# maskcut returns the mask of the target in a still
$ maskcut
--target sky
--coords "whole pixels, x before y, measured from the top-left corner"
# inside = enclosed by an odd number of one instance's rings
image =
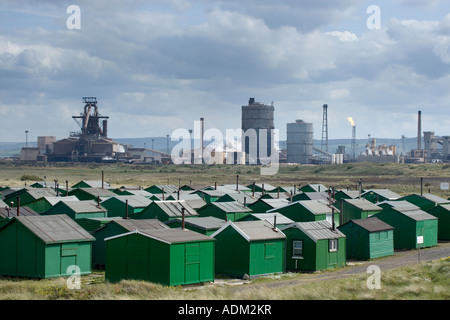
[[[56,136],[58,141],[81,129],[72,118],[83,111],[82,97],[97,97],[99,113],[108,117],[108,137],[116,138],[164,137],[178,129],[192,129],[195,121],[205,118],[205,129],[236,129],[241,127],[241,108],[250,98],[275,107],[275,124],[281,140],[286,140],[286,125],[299,119],[313,124],[315,139],[322,139],[322,105],[328,104],[328,139],[352,139],[352,127],[347,118],[352,116],[356,126],[357,138],[396,138],[417,136],[417,112],[422,111],[422,131],[434,131],[437,136],[450,135],[450,1],[446,0],[329,0],[302,1],[298,0],[130,0],[63,1],[43,0],[1,0],[0,8],[0,142],[36,141],[38,136]],[[75,4],[80,11],[67,10]],[[368,10],[375,5],[378,11]]]

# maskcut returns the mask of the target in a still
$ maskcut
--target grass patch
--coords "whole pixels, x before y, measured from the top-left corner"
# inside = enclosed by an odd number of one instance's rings
[[[36,280],[0,278],[0,300],[225,300],[363,300],[367,299],[380,300],[450,300],[450,259],[444,259],[413,266],[403,267],[381,273],[381,289],[368,289],[366,283],[368,275],[362,274],[334,280],[329,278],[312,282],[313,274],[305,274],[289,273],[258,278],[247,284],[234,285],[222,284],[210,284],[190,286],[167,287],[149,282],[126,280],[116,283],[105,282],[101,272],[95,273],[96,281],[90,282],[92,275],[82,277],[82,284],[79,290],[66,288],[66,278]],[[329,271],[326,276],[332,276],[334,271]]]

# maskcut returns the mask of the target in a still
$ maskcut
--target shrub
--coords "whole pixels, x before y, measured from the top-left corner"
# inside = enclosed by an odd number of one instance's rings
[[[37,176],[28,174],[24,174],[20,179],[22,181],[29,181],[27,180],[34,181],[39,181],[43,179]]]

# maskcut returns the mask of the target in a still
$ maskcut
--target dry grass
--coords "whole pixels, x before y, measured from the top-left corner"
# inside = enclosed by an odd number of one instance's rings
[[[212,185],[216,182],[220,184],[236,184],[236,176],[239,175],[239,184],[248,185],[254,182],[282,186],[304,185],[310,183],[321,183],[327,186],[356,189],[359,178],[363,179],[363,188],[387,188],[402,195],[420,192],[420,177],[424,177],[424,192],[430,192],[443,197],[450,197],[449,191],[440,190],[440,182],[448,182],[450,178],[450,166],[446,164],[428,164],[424,165],[387,163],[383,164],[356,163],[350,164],[314,166],[306,165],[281,165],[277,174],[269,176],[261,176],[259,166],[231,165],[172,165],[164,166],[121,164],[88,164],[48,163],[22,164],[6,162],[0,162],[0,186],[22,186],[36,182],[29,180],[21,181],[22,176],[31,176],[40,177],[41,181],[45,176],[48,183],[52,185],[55,178],[59,181],[60,186],[64,187],[66,179],[72,185],[82,180],[101,180],[103,171],[105,181],[111,183],[113,187],[128,186],[141,186],[146,187],[156,184],[173,184]]]
[[[368,289],[366,283],[368,275],[363,274],[339,279],[326,279],[318,281],[307,281],[291,285],[286,279],[299,280],[307,280],[312,275],[304,274],[286,274],[279,277],[270,277],[250,283],[237,285],[222,284],[210,284],[191,286],[168,287],[148,282],[125,280],[113,284],[104,282],[104,278],[100,281],[89,284],[83,283],[80,290],[67,289],[65,278],[34,280],[25,280],[0,278],[0,300],[368,300],[450,300],[450,259],[444,259],[436,261],[424,263],[414,266],[410,266],[382,272],[381,277],[381,289]],[[84,282],[92,276],[83,276]],[[282,281],[284,285],[271,286],[271,284],[280,284]]]

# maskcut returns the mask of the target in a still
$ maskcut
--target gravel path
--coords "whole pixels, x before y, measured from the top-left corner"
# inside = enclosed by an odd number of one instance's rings
[[[253,284],[249,283],[244,286],[238,286],[234,288],[234,291],[241,291],[252,288],[259,287],[269,287],[271,288],[294,284],[308,283],[310,282],[349,277],[356,274],[367,274],[367,268],[371,265],[375,265],[379,267],[381,272],[392,269],[404,266],[413,265],[429,261],[450,257],[450,242],[440,242],[437,247],[426,248],[418,250],[396,251],[393,256],[385,257],[369,261],[348,262],[349,266],[333,271],[328,271],[323,273],[311,274],[304,279],[284,280],[262,284]]]

